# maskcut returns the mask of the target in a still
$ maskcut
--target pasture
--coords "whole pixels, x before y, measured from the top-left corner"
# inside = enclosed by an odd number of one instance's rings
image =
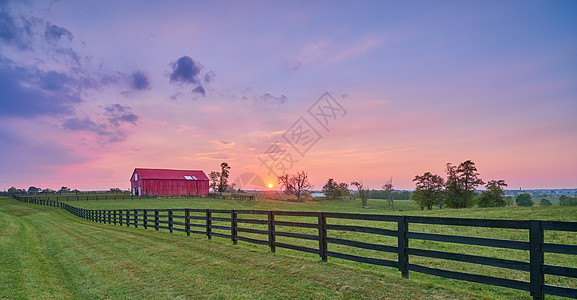
[[[407,211],[412,203],[400,201],[396,201],[397,207],[406,207],[402,212],[392,212],[383,200],[369,201],[369,209],[356,208],[353,201],[324,201],[305,203],[258,202],[208,199],[141,199],[143,200],[105,201],[69,201],[70,204],[78,207],[94,209],[159,208],[192,208],[237,209],[288,210],[399,214],[411,215],[505,219],[530,219],[576,221],[577,211],[566,207],[555,207],[545,208],[535,207],[529,208],[511,207],[495,209],[439,210],[429,211]],[[480,284],[446,279],[411,272],[411,280],[400,280],[402,284],[408,283],[422,285],[423,291],[449,288],[460,298],[480,297],[495,298],[528,298],[528,293]],[[272,258],[294,259],[307,261],[310,266],[320,266],[318,272],[328,274],[324,266],[339,267],[364,273],[390,277],[398,281],[400,277],[396,269],[371,265],[367,265],[332,258],[328,263],[320,263],[317,255],[282,249],[279,254],[272,254]],[[529,237],[511,230],[494,230],[479,232],[479,228],[469,227],[459,227],[459,234],[516,240],[523,241]],[[226,247],[234,247],[234,251],[250,251],[251,255],[257,253],[270,257],[266,247],[242,243],[238,244],[242,247],[230,245],[230,240],[218,239],[211,241],[203,240],[202,236],[193,236],[194,243],[204,241]],[[455,245],[450,250],[457,253],[481,253],[486,256],[501,258],[511,258],[494,249],[479,246]],[[428,258],[420,258],[415,261],[457,270],[467,270],[471,266],[461,263],[436,260]],[[345,233],[337,237],[377,243],[386,242],[382,240],[375,240],[374,236],[355,233]],[[547,242],[567,243],[576,237],[562,232],[553,236],[545,236]],[[422,226],[418,231],[454,234],[456,228],[452,226],[429,228]],[[430,249],[437,249],[447,246],[428,241],[420,241],[410,245]],[[366,297],[401,298],[406,296],[405,292],[397,291],[398,295],[377,293]],[[550,263],[566,265],[562,256],[552,255],[548,259]],[[510,271],[500,275],[524,280],[526,275]],[[337,297],[348,296],[337,293],[331,295],[327,294],[307,295],[312,298]],[[481,266],[477,271],[481,274],[491,274],[497,271],[493,268]],[[573,287],[566,279],[551,278],[547,281]],[[527,260],[527,254],[517,250],[513,258],[520,260]],[[117,227],[99,224],[113,230],[129,230],[142,231],[133,228]],[[369,250],[360,249],[355,255],[371,255]],[[147,231],[155,237],[164,233],[162,232]],[[348,279],[336,281],[349,286]],[[295,232],[306,234],[306,228]],[[185,242],[191,238],[179,237]],[[277,297],[282,299],[284,294],[280,293]],[[364,298],[361,293],[354,297]],[[417,294],[409,298],[420,298]],[[567,266],[576,267],[575,263]],[[58,214],[66,213],[56,210]],[[253,295],[248,298],[261,297]],[[237,295],[233,293],[225,297]],[[307,246],[304,240],[302,246]]]

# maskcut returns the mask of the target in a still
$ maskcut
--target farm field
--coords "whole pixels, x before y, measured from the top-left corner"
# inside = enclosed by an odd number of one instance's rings
[[[395,201],[396,208],[404,211],[392,211],[384,200],[370,200],[368,209],[360,209],[360,201],[324,201],[301,203],[270,201],[255,202],[201,198],[199,199],[149,199],[127,200],[67,201],[70,205],[90,209],[194,208],[320,211],[385,214],[396,214],[447,217],[510,219],[528,219],[577,221],[577,209],[569,207],[520,207],[463,209],[459,210],[449,209],[426,211],[420,211],[419,207],[408,201]],[[514,290],[467,282],[446,279],[412,272],[410,280],[402,280],[398,271],[392,268],[364,264],[331,258],[328,263],[321,263],[316,255],[283,249],[274,254],[269,253],[268,247],[243,243],[233,246],[229,240],[217,238],[210,242],[200,235],[193,235],[194,243],[216,245],[224,251],[248,253],[273,258],[278,264],[285,259],[302,261],[304,268],[319,267],[314,272],[332,274],[333,270],[323,269],[328,266],[372,275],[390,277],[392,281],[402,284],[409,283],[422,286],[423,290],[435,290],[442,289],[443,293],[454,294],[459,296],[440,296],[451,298],[481,298],[529,298],[528,293]],[[482,231],[477,228],[446,226],[432,228],[416,225],[413,229],[423,232],[453,234],[457,231],[462,235],[515,240],[528,240],[526,234],[509,230],[496,230]],[[523,261],[528,259],[526,251],[515,251],[512,258],[501,250],[478,246],[454,245],[448,250],[457,253],[479,254],[492,257],[514,259]],[[115,232],[115,230],[151,234],[147,238],[165,237],[166,232],[145,231],[139,229],[92,223],[74,217],[54,208],[32,205],[31,210],[45,210],[66,216],[87,226],[105,227],[107,236]],[[415,257],[411,261],[449,269],[469,271],[471,265],[467,264]],[[526,273],[509,270],[500,274],[493,274],[502,270],[480,266],[476,273],[488,275],[497,275],[508,278],[527,280]],[[375,243],[386,243],[391,241],[370,235],[355,233],[341,233],[336,237]],[[575,234],[557,232],[545,236],[546,242],[571,243],[576,239]],[[428,241],[413,241],[410,247],[447,251],[447,245]],[[545,262],[573,267],[577,267],[577,262],[566,264],[567,257],[552,254]],[[354,293],[355,297],[366,298],[402,298],[407,293],[400,291],[402,295]],[[321,293],[316,296],[309,294],[311,298],[351,297],[340,293]],[[572,287],[577,286],[566,279],[550,278],[547,282]],[[337,285],[350,285],[346,277],[331,277]],[[179,243],[186,243],[192,239],[178,233],[168,236],[179,239]],[[370,256],[375,254],[368,250],[357,249],[352,255]],[[297,240],[296,244],[303,246],[310,246],[310,241]],[[283,298],[300,294],[280,294],[276,297]],[[360,221],[359,225],[370,226],[371,221]],[[314,234],[303,228],[294,232]],[[31,206],[11,200],[6,200],[17,205]],[[95,232],[96,240],[107,240]],[[248,296],[248,298],[260,298],[261,294]],[[228,253],[226,257],[234,256],[241,253]],[[416,294],[407,298],[422,298]],[[443,291],[447,287],[451,287],[451,292]],[[234,293],[223,297],[233,297]],[[267,295],[276,295],[277,291]],[[226,261],[225,266],[232,262]]]
[[[0,291],[0,299],[37,299],[48,298],[71,299],[141,299],[190,298],[245,299],[304,299],[343,298],[400,299],[449,298],[454,299],[491,298],[474,291],[464,291],[403,279],[398,276],[361,270],[341,265],[275,254],[264,251],[207,240],[202,237],[185,238],[175,234],[107,225],[83,220],[56,208],[22,203],[6,197],[0,197]]]

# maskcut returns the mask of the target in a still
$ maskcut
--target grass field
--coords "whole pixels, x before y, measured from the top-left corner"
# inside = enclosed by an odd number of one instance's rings
[[[224,298],[401,298],[529,298],[528,293],[514,290],[441,278],[412,272],[410,280],[403,280],[396,269],[362,264],[334,259],[322,264],[315,255],[282,249],[275,254],[269,253],[267,247],[242,243],[235,247],[225,239],[207,240],[201,236],[186,238],[182,235],[93,223],[78,219],[58,209],[21,203],[3,198],[0,202],[1,223],[17,224],[19,234],[14,236],[1,230],[2,244],[23,246],[8,247],[6,258],[10,267],[7,272],[0,271],[2,283],[7,282],[8,290],[0,286],[0,298],[34,298],[59,294],[85,298],[164,298],[189,297]],[[419,207],[408,201],[396,201],[396,207],[404,211],[392,211],[384,200],[369,200],[369,209],[360,209],[360,201],[324,201],[304,203],[236,201],[205,199],[164,199],[73,201],[67,203],[78,207],[94,209],[159,208],[195,208],[284,210],[350,212],[481,218],[557,220],[577,221],[577,209],[566,207],[514,207],[481,209],[420,211]],[[416,226],[415,231],[458,234],[518,240],[527,240],[527,236],[508,230],[482,232],[472,227],[454,227],[429,228]],[[505,258],[503,252],[485,247],[460,245],[448,251]],[[431,266],[470,271],[464,264],[415,258],[410,261],[427,263]],[[503,274],[494,274],[502,271],[483,266],[478,273],[523,279],[525,275],[507,271]],[[575,243],[575,235],[561,233],[545,237],[548,242]],[[380,243],[387,242],[368,235],[346,233],[338,237]],[[414,247],[447,251],[446,246],[425,241],[410,244]],[[37,275],[10,275],[12,270],[21,270],[23,261]],[[510,259],[527,260],[526,253],[519,251]],[[15,264],[11,251],[19,252],[22,262]],[[567,258],[552,256],[548,260],[563,264]],[[572,286],[567,280],[552,278],[546,280]],[[47,283],[36,288],[35,278]],[[370,256],[368,251],[360,250],[354,254]],[[13,295],[4,295],[2,290],[14,291]],[[577,267],[573,256],[573,262],[567,266]],[[189,288],[191,280],[199,283]],[[63,286],[55,291],[53,286]],[[39,294],[27,295],[32,291]]]
[[[100,224],[80,219],[56,208],[26,204],[3,197],[0,202],[0,299],[44,299],[48,298],[71,299],[152,299],[185,298],[236,299],[321,299],[325,298],[416,299],[432,298],[445,299],[468,299],[481,297],[474,292],[464,292],[411,280],[404,280],[398,276],[361,270],[341,265],[290,257],[194,237],[186,238],[182,236],[160,232]]]

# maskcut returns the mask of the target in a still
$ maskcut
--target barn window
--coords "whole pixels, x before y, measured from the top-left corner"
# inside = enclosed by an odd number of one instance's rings
[[[138,175],[136,172],[134,175],[134,181],[138,181]]]
[[[184,176],[186,180],[192,180],[194,179],[190,176],[186,175],[187,176]]]
[[[199,180],[194,176],[191,177],[195,180]]]

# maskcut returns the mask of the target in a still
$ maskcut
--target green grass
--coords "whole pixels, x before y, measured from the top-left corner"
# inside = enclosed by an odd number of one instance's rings
[[[360,200],[355,201],[325,200],[316,202],[298,203],[271,201],[256,202],[200,198],[198,199],[145,199],[117,201],[110,200],[88,201],[68,201],[72,205],[88,209],[185,208],[284,210],[286,210],[417,215],[443,217],[456,217],[502,219],[527,219],[577,221],[577,207],[515,207],[493,208],[451,209],[424,211],[409,201],[395,200],[395,207],[404,211],[392,211],[384,200],[369,200],[369,209],[360,209]],[[449,279],[411,272],[411,280],[400,280],[400,274],[396,269],[363,264],[330,258],[328,263],[319,263],[319,259],[316,255],[278,248],[276,254],[268,254],[268,247],[240,242],[238,246],[233,246],[229,240],[215,238],[212,242],[199,235],[195,235],[194,244],[207,242],[208,247],[216,247],[225,251],[229,250],[228,257],[236,253],[241,256],[259,255],[279,261],[296,260],[306,265],[320,266],[314,271],[332,275],[324,267],[328,266],[367,274],[387,277],[385,281],[400,283],[402,289],[409,282],[418,286],[425,290],[436,290],[450,287],[452,291],[441,293],[456,294],[460,298],[529,298],[528,293],[520,291]],[[528,241],[528,231],[454,226],[437,226],[412,224],[409,230],[421,232],[483,237],[500,239]],[[410,247],[526,261],[530,260],[527,251],[505,250],[498,248],[412,240]],[[428,266],[471,273],[495,276],[528,281],[528,272],[502,269],[463,263],[411,256],[411,262]],[[396,246],[396,238],[348,232],[339,232],[329,231],[329,236],[372,243]],[[329,250],[364,256],[396,260],[396,254],[384,253],[330,244]],[[115,226],[94,224],[95,227],[103,226],[106,230],[106,235],[114,236],[116,230],[139,233],[150,232],[149,240],[164,237],[166,233]],[[576,244],[577,234],[568,232],[546,232],[545,242]],[[574,256],[547,254],[545,263],[577,268],[577,261]],[[547,283],[577,288],[577,282],[562,277],[546,276]],[[405,292],[393,289],[393,293],[388,295],[359,293],[357,297],[405,298]],[[352,221],[352,225],[356,225],[396,229],[396,224],[377,223],[370,221]],[[316,248],[316,242],[279,237],[278,241]],[[316,234],[314,229],[284,227],[277,230],[301,233]],[[311,298],[350,297],[337,293],[321,293],[318,297],[310,294]],[[338,277],[334,283],[338,285],[351,285],[345,277]],[[170,237],[175,237],[179,243],[190,240],[178,232]],[[291,221],[316,222],[310,219],[292,217]],[[344,224],[343,220],[328,219],[330,224]],[[270,294],[282,298],[290,296],[274,291]],[[74,218],[54,208],[48,208],[53,212],[63,213],[70,218]],[[432,297],[453,298],[456,296],[436,295]],[[251,294],[248,298],[258,298],[263,296]],[[246,263],[258,265],[257,261],[246,261]],[[236,294],[225,294],[224,298],[236,296]],[[263,239],[263,236],[242,235]],[[233,262],[227,261],[221,264],[225,266]],[[418,294],[407,298],[421,298]],[[289,294],[300,298],[302,294]],[[102,234],[95,233],[95,239]],[[40,210],[41,206],[32,206]],[[251,224],[243,224],[244,228]]]
[[[457,290],[433,283],[402,279],[397,273],[393,275],[354,268],[343,265],[272,253],[258,249],[221,243],[200,237],[185,237],[181,235],[95,223],[80,219],[56,208],[22,203],[5,197],[0,197],[0,285],[0,299],[164,299],[171,298],[240,299],[348,299],[352,298],[379,299],[456,299],[489,298],[481,292]]]

